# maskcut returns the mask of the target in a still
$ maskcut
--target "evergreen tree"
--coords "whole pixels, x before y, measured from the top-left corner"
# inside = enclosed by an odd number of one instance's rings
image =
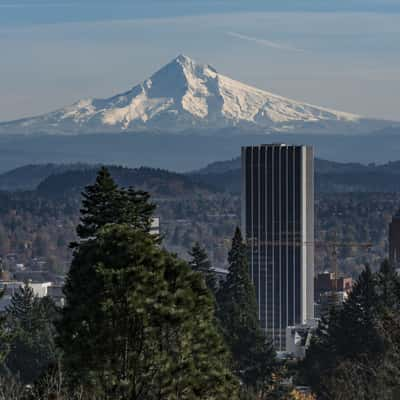
[[[78,236],[82,239],[93,237],[101,227],[108,223],[115,223],[119,218],[122,212],[122,203],[121,194],[117,186],[111,176],[107,168],[103,167],[99,171],[96,180],[94,184],[87,187],[85,191],[82,195],[81,222],[77,228]]]
[[[234,370],[245,386],[253,388],[257,392],[262,392],[263,388],[268,384],[275,364],[275,354],[259,324],[255,291],[249,276],[245,245],[239,228],[237,228],[232,241],[232,247],[228,255],[229,267],[229,273],[217,296],[218,302],[218,318],[234,360]]]
[[[11,299],[10,305],[6,309],[8,315],[12,321],[18,322],[19,326],[24,329],[27,330],[33,329],[32,323],[34,322],[32,318],[33,311],[35,300],[35,296],[32,288],[28,284],[24,284],[19,290],[15,291]]]
[[[377,313],[379,305],[379,299],[377,291],[377,280],[368,265],[362,273],[361,273],[348,299],[345,303],[342,312],[339,312],[339,320],[337,325],[332,325],[337,330],[333,330],[332,334],[336,339],[339,354],[346,357],[356,357],[363,354],[367,351],[370,355],[379,354],[382,350],[382,345],[376,325],[377,319]]]
[[[375,275],[367,266],[358,279],[342,309],[338,310],[333,310],[328,321],[323,320],[320,324],[312,342],[302,366],[302,372],[307,382],[321,399],[339,399],[343,396],[349,396],[355,399],[392,399],[400,374],[400,326],[396,303],[396,279],[389,265],[384,262],[379,273]],[[350,388],[355,382],[358,389],[354,392]]]
[[[46,298],[40,299],[34,295],[33,290],[26,284],[12,295],[11,303],[6,312],[7,329],[9,334],[9,344],[10,348],[5,360],[6,367],[24,383],[31,383],[41,375],[50,365],[56,361],[57,355],[54,339],[54,321],[56,317],[56,313],[55,306],[50,299]]]
[[[96,224],[92,225],[93,219],[82,218],[82,224],[88,224],[90,236],[75,247],[74,256],[65,286],[66,305],[62,311],[62,318],[58,326],[59,342],[64,354],[64,362],[73,385],[82,384],[95,396],[105,399],[190,399],[235,398],[236,383],[228,367],[228,354],[214,323],[213,301],[203,280],[184,263],[161,248],[148,229],[154,207],[148,201],[148,194],[131,190],[125,191],[114,187],[110,193],[119,192],[122,198],[122,209],[120,199],[109,206],[107,218],[102,219],[101,208],[97,207],[95,198],[88,194],[84,215],[96,216]]]
[[[209,260],[206,252],[204,248],[203,249],[197,241],[189,254],[191,257],[189,264],[194,271],[201,273],[205,281],[207,286],[211,292],[215,295],[217,291],[217,281],[215,273],[212,268],[211,264]]]
[[[63,311],[63,319],[60,325],[60,343],[64,352],[64,359],[68,370],[75,380],[91,387],[94,395],[104,396],[108,399],[143,399],[170,398],[174,392],[181,399],[235,398],[235,382],[228,369],[227,352],[214,324],[213,315],[213,304],[207,289],[199,276],[191,271],[187,265],[160,249],[148,235],[127,225],[116,224],[107,226],[98,231],[96,239],[83,244],[75,256],[65,290],[67,297],[67,305]],[[78,265],[90,271],[91,283],[77,295],[73,271]]]
[[[9,350],[9,335],[8,330],[6,326],[6,318],[4,315],[0,315],[0,368],[2,368],[3,367],[4,361]],[[0,291],[0,300],[4,295],[5,290],[3,289],[1,290]]]
[[[400,311],[400,279],[398,275],[393,267],[386,258],[381,265],[380,269],[377,275],[377,288],[381,306],[384,307],[396,309]]]
[[[146,232],[150,231],[152,219],[156,206],[150,202],[150,195],[148,192],[140,190],[136,190],[130,186],[127,190],[120,190],[124,199],[125,199],[126,205],[124,208],[124,213],[121,219],[121,223],[128,223],[137,229],[140,229]]]
[[[109,223],[128,223],[138,229],[150,231],[151,221],[156,206],[149,202],[150,197],[148,193],[143,191],[137,191],[132,188],[124,189],[117,186],[106,167],[102,167],[99,171],[96,180],[94,184],[88,186],[82,196],[81,221],[77,228],[77,232],[80,239],[84,239],[93,238],[99,229]]]

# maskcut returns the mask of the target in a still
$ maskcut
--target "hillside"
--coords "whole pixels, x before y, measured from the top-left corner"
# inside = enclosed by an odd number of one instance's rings
[[[95,167],[84,164],[76,163],[78,164],[48,164],[28,165],[11,170],[0,175],[0,190],[6,191],[27,190],[34,190],[43,180],[52,175],[58,175],[70,170],[84,170],[88,168],[92,169]]]
[[[176,173],[161,169],[147,168],[129,168],[110,166],[110,171],[118,183],[124,186],[136,186],[160,196],[188,195],[221,192],[239,193],[241,176],[240,171],[240,157],[230,160],[212,163],[202,169],[185,174]],[[400,161],[377,165],[373,164],[365,165],[357,163],[340,163],[316,158],[315,162],[316,192],[400,192]],[[99,165],[79,164],[44,164],[23,166],[0,175],[0,190],[10,191],[19,190],[33,190],[37,188],[39,193],[51,196],[63,196],[69,194],[79,194],[81,190],[93,180]]]
[[[373,164],[365,165],[358,163],[341,163],[319,159],[315,159],[315,183],[317,192],[400,192],[400,161],[377,165]],[[241,179],[240,165],[240,157],[227,161],[211,163],[204,168],[189,174],[193,181],[200,183],[206,183],[214,187],[235,193],[239,193],[241,189],[240,183]]]
[[[115,181],[120,185],[126,187],[130,186],[150,192],[154,197],[172,197],[177,196],[186,197],[195,194],[201,195],[209,193],[210,189],[206,182],[195,183],[187,176],[159,169],[145,168],[132,169],[114,166],[109,166],[108,168]],[[43,196],[52,197],[64,197],[68,196],[79,195],[85,187],[94,181],[99,167],[95,166],[89,168],[73,170],[69,170],[46,177],[37,187],[37,193]]]

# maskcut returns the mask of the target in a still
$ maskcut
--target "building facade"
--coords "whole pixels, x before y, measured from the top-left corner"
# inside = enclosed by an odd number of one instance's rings
[[[286,327],[305,324],[314,317],[314,296],[313,292],[314,280],[314,160],[312,147],[275,144],[244,147],[242,149],[242,231],[248,245],[249,272],[254,283],[257,299],[260,322],[268,337],[272,339],[277,350],[286,350]]]

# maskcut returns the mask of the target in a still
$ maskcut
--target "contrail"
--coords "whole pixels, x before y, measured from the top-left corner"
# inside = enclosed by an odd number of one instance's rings
[[[288,45],[264,39],[249,36],[245,35],[235,32],[227,32],[227,35],[243,40],[250,41],[258,44],[272,48],[291,51],[300,52],[304,52],[305,50]]]

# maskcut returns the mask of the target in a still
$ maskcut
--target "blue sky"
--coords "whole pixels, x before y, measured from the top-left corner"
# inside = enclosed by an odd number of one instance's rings
[[[133,86],[181,52],[199,61],[213,65],[220,72],[258,87],[299,100],[374,117],[400,120],[400,0],[305,0],[301,1],[241,0],[165,0],[127,1],[85,0],[75,1],[0,0],[0,121],[46,112],[71,103],[82,97],[106,97]]]

